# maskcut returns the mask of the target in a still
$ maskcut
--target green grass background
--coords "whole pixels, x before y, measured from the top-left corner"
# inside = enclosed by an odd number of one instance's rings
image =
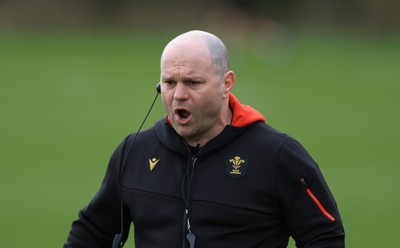
[[[0,241],[2,247],[61,247],[78,212],[90,199],[99,187],[112,151],[127,134],[137,129],[155,95],[154,87],[159,77],[159,57],[165,43],[180,32],[161,33],[136,31],[124,32],[78,32],[65,30],[61,32],[42,31],[28,32],[0,32],[0,138]],[[226,39],[231,55],[231,65],[237,76],[234,92],[243,103],[251,105],[266,115],[268,122],[275,127],[297,138],[318,162],[337,200],[345,226],[347,247],[398,247],[400,197],[398,183],[399,171],[399,145],[400,36],[396,35],[369,36],[334,33],[294,32],[283,41],[272,45],[256,39],[238,47]],[[145,126],[149,127],[165,113],[159,99]],[[127,247],[133,247],[131,238]]]

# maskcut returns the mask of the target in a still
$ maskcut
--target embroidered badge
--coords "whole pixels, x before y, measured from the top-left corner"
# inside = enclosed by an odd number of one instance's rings
[[[160,160],[161,159],[158,159],[154,157],[155,158],[149,159],[150,172],[151,171],[152,171]]]
[[[248,159],[237,155],[234,156],[229,158],[228,158],[226,162],[226,172],[230,177],[235,178],[233,179],[239,178],[245,175],[247,170],[248,163]]]

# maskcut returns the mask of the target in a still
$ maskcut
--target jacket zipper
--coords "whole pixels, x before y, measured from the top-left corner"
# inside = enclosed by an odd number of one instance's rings
[[[300,180],[301,185],[303,186],[305,190],[308,195],[313,201],[317,206],[322,213],[330,220],[333,222],[335,221],[335,218],[326,210],[322,204],[318,199],[312,192],[308,186],[306,182],[304,177],[303,176]]]
[[[190,218],[190,204],[192,189],[192,183],[194,175],[196,162],[198,157],[199,147],[195,147],[194,151],[190,150],[190,154],[188,162],[188,167],[184,178],[184,182],[183,189],[184,187],[183,196],[184,203],[185,211],[184,209],[183,228],[183,243],[181,247],[186,248],[186,242],[188,242],[190,248],[194,248],[196,238],[194,234],[191,229]]]

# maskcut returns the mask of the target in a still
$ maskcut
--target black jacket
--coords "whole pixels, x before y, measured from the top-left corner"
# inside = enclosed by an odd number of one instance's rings
[[[79,219],[73,223],[72,228],[64,248],[81,247],[111,247],[114,235],[121,230],[120,189],[120,179],[122,186],[124,241],[128,232],[130,223],[134,222],[135,248],[172,248],[189,247],[186,239],[189,218],[190,230],[196,236],[195,248],[265,248],[286,247],[290,235],[295,239],[297,247],[344,247],[344,231],[335,201],[316,163],[297,141],[262,122],[257,121],[245,126],[228,126],[216,137],[200,149],[188,147],[165,119],[159,121],[155,126],[137,135],[120,177],[123,161],[129,146],[135,135],[128,136],[113,153],[106,175],[100,189],[88,206],[79,213]]]

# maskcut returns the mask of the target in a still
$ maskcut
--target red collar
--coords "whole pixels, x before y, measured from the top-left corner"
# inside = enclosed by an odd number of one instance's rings
[[[231,93],[229,96],[229,104],[233,112],[232,122],[231,125],[237,127],[243,127],[258,121],[266,122],[266,120],[264,116],[259,112],[254,109],[248,105],[241,104],[237,98]]]

